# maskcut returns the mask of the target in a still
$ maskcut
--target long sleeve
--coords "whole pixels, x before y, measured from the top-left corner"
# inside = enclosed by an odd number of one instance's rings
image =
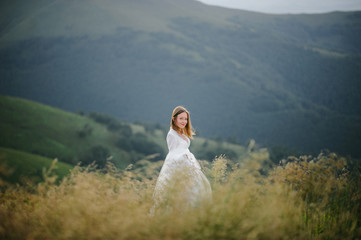
[[[176,136],[175,136],[169,132],[166,139],[168,147],[169,152],[176,150],[178,148],[179,142]]]

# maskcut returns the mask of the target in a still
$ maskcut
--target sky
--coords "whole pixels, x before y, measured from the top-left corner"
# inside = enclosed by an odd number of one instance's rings
[[[280,14],[291,13],[295,14],[302,13],[324,13],[334,11],[350,11],[361,10],[361,0],[198,0],[206,4],[219,6],[253,11],[267,13],[282,13]]]

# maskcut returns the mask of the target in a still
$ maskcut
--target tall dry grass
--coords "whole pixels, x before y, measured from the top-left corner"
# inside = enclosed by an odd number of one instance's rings
[[[347,161],[332,154],[315,157],[290,158],[283,164],[272,170],[267,175],[263,174],[263,161],[268,158],[267,153],[252,153],[240,164],[231,163],[221,156],[204,169],[213,187],[213,199],[191,208],[181,207],[154,215],[148,214],[153,205],[152,195],[158,167],[148,167],[154,170],[153,174],[149,172],[142,175],[142,171],[132,170],[119,171],[109,164],[106,170],[99,171],[92,167],[84,168],[77,167],[58,184],[50,169],[44,172],[45,181],[37,185],[13,186],[4,184],[0,198],[0,238],[5,239],[356,239],[361,237],[360,210],[360,175],[352,175],[347,169]]]

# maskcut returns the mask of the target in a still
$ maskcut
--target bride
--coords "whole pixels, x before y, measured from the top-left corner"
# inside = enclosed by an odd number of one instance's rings
[[[180,205],[187,207],[195,207],[203,200],[212,199],[212,194],[210,185],[205,175],[204,175],[198,162],[194,156],[189,150],[190,140],[193,134],[189,113],[184,107],[178,106],[173,111],[171,119],[171,126],[166,138],[169,151],[167,155],[157,180],[153,196],[155,203],[153,207],[153,211],[157,208],[164,206],[170,208],[180,207]]]

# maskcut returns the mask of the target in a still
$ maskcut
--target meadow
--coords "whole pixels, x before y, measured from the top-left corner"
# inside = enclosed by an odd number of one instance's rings
[[[176,206],[167,211],[158,211],[153,215],[149,213],[153,204],[152,195],[159,168],[148,166],[146,171],[137,171],[130,166],[124,170],[120,170],[110,163],[102,171],[91,165],[87,167],[76,167],[57,184],[54,171],[56,160],[44,173],[44,181],[36,184],[30,182],[20,186],[1,181],[0,206],[0,239],[7,239],[359,239],[361,235],[360,213],[361,191],[359,187],[361,183],[360,171],[344,158],[332,153],[321,153],[317,156],[289,157],[275,167],[266,169],[264,163],[270,157],[266,151],[248,154],[240,163],[231,162],[222,156],[215,158],[212,163],[202,162],[203,169],[212,184],[213,198],[193,208],[186,208],[178,199],[173,199]],[[6,166],[1,165],[1,173],[7,172]]]

